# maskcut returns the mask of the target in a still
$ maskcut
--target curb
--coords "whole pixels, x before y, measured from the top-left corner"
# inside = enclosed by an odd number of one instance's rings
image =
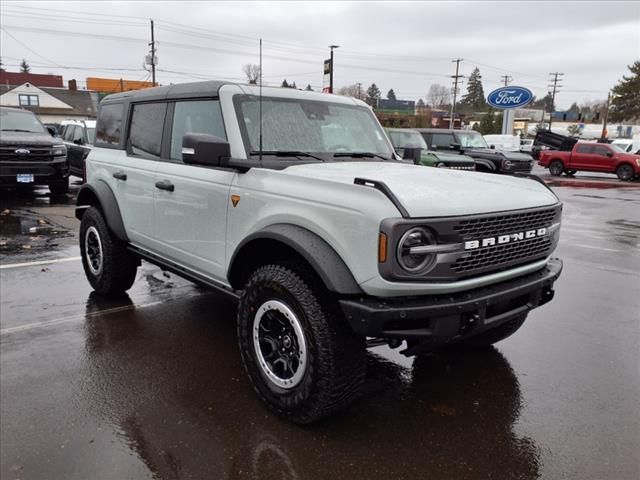
[[[619,181],[597,180],[566,179],[543,179],[548,186],[571,187],[604,189],[615,188],[640,188],[640,182],[636,181],[627,182]]]

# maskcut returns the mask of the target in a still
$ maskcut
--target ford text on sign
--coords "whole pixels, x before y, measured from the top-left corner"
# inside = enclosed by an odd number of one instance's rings
[[[494,108],[503,109],[509,109],[523,107],[532,101],[534,97],[532,92],[526,88],[514,86],[509,86],[496,89],[489,94],[487,98],[487,103]]]

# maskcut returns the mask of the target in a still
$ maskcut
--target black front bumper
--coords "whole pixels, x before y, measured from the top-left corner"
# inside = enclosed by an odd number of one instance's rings
[[[24,184],[25,186],[30,185],[41,185],[63,180],[69,176],[69,168],[66,157],[57,157],[49,161],[4,161],[0,162],[0,184],[5,185],[17,185],[17,174],[34,174],[34,182],[29,184]]]
[[[534,273],[496,284],[456,294],[390,298],[368,297],[341,299],[340,304],[346,318],[356,333],[370,337],[409,339],[428,341],[434,345],[443,344],[469,337],[497,326],[548,302],[553,298],[554,292],[552,287],[562,271],[562,260],[552,258],[544,268]]]

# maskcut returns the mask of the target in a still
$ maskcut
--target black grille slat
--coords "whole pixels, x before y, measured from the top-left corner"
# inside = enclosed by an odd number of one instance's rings
[[[52,150],[51,146],[44,146],[40,145],[36,146],[24,145],[13,145],[11,146],[4,146],[0,147],[0,161],[18,161],[22,162],[35,161],[53,161]],[[27,149],[31,153],[20,155],[16,153],[16,149]]]
[[[497,268],[503,265],[515,262],[545,255],[548,250],[552,247],[552,240],[547,236],[503,245],[482,248],[477,250],[471,251],[468,256],[458,259],[450,268],[457,273],[467,273],[482,269],[489,267],[493,268]]]
[[[459,221],[459,224],[453,227],[456,232],[466,240],[481,238],[491,236],[504,235],[534,228],[538,228],[547,227],[551,225],[556,214],[556,208],[551,209],[515,214],[508,214],[492,217],[477,218]]]

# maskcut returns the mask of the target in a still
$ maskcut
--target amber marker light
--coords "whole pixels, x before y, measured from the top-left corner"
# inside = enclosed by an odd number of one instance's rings
[[[380,232],[379,234],[378,257],[379,263],[385,263],[387,259],[387,235],[384,233]]]

